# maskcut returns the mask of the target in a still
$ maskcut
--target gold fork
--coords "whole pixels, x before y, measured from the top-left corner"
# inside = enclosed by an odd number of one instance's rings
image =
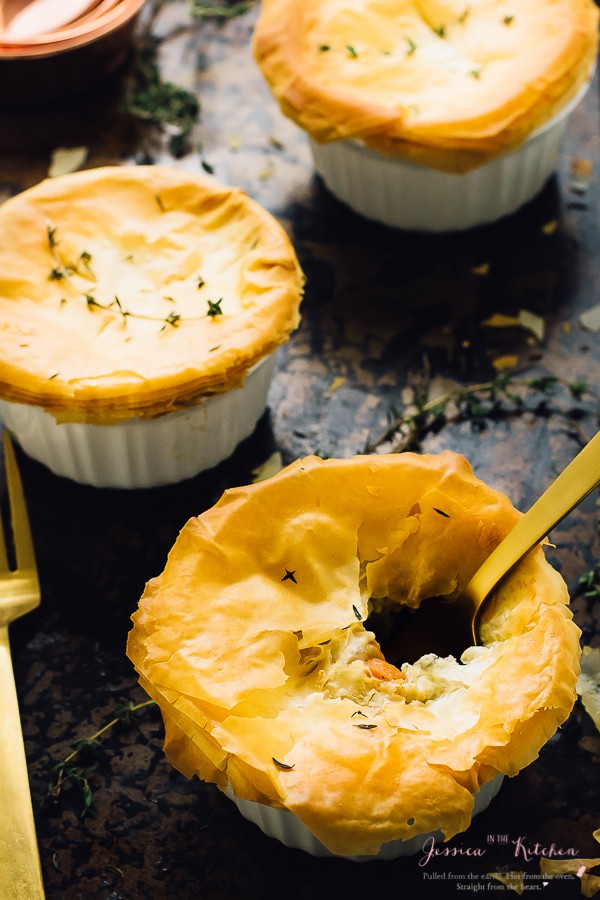
[[[15,570],[9,567],[2,528],[0,523],[0,899],[5,900],[32,900],[45,897],[31,801],[26,760],[22,737],[19,710],[11,659],[8,631],[9,623],[37,607],[40,602],[40,592],[32,541],[21,481],[13,449],[6,430],[3,435],[5,461],[16,562]]]

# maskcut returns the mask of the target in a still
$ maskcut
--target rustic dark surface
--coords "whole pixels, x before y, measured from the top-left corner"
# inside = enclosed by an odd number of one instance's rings
[[[43,597],[40,609],[13,626],[11,636],[43,870],[48,898],[217,900],[341,896],[447,897],[473,890],[515,895],[499,883],[488,884],[480,875],[501,868],[539,873],[538,860],[515,857],[514,841],[576,849],[581,857],[600,856],[592,831],[600,826],[600,735],[578,701],[570,719],[525,771],[505,784],[495,802],[448,846],[458,854],[419,865],[421,857],[366,864],[308,857],[262,835],[216,792],[171,770],[162,753],[162,724],[156,709],[144,708],[134,724],[118,724],[102,738],[100,754],[89,777],[94,813],[82,818],[83,796],[79,790],[65,791],[54,805],[43,804],[54,766],[69,755],[78,739],[89,736],[113,718],[122,703],[145,701],[124,651],[129,622],[146,580],[162,571],[167,552],[185,521],[213,504],[225,487],[244,483],[275,449],[286,462],[309,453],[346,457],[362,451],[385,429],[391,409],[401,410],[426,370],[436,391],[494,378],[493,359],[514,354],[524,377],[547,374],[600,387],[600,336],[581,327],[580,316],[600,299],[600,161],[597,84],[573,116],[557,175],[530,205],[505,221],[458,235],[430,236],[398,232],[361,220],[329,196],[315,175],[304,136],[279,114],[252,60],[249,45],[255,10],[225,24],[191,25],[183,3],[175,2],[158,21],[164,74],[196,88],[203,108],[198,134],[204,149],[175,160],[144,130],[118,111],[120,82],[63,107],[0,114],[0,199],[45,177],[51,150],[58,146],[88,145],[87,166],[152,160],[199,170],[202,158],[211,164],[219,181],[240,185],[285,224],[308,278],[301,326],[282,351],[266,415],[232,459],[180,486],[133,492],[98,490],[60,479],[19,453],[37,552]],[[525,509],[596,430],[593,402],[559,389],[544,403],[528,397],[525,412],[501,411],[478,428],[472,421],[450,422],[423,437],[420,448],[429,452],[449,448],[465,454],[480,477],[507,493],[519,508]],[[584,596],[577,582],[599,560],[598,509],[593,495],[553,535],[552,560],[571,588],[573,610],[585,642],[600,647],[600,604]],[[492,328],[481,323],[494,313],[516,315],[523,308],[543,318],[546,332],[540,341],[523,328]],[[552,899],[581,896],[578,878],[543,884],[531,878],[526,886]],[[580,158],[595,166],[588,190],[573,191],[572,166]]]

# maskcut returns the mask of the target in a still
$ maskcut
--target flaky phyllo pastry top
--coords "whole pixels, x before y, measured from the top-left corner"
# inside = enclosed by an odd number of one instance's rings
[[[467,649],[459,659],[428,654],[399,668],[384,659],[369,623],[371,609],[419,605],[424,598],[456,595],[519,516],[507,498],[477,480],[463,457],[445,453],[431,457],[406,454],[323,461],[314,457],[298,461],[278,475],[259,484],[227,491],[216,506],[185,525],[169,556],[164,572],[146,585],[129,639],[128,653],[148,694],[161,706],[166,728],[165,752],[175,768],[233,791],[239,797],[290,810],[335,854],[375,854],[384,842],[442,829],[446,839],[469,826],[476,791],[499,773],[514,775],[531,761],[573,707],[578,667],[578,631],[571,618],[565,584],[538,547],[504,581],[483,620],[483,646]]]
[[[340,139],[359,139],[375,150],[452,172],[466,171],[519,144],[567,103],[590,77],[597,49],[598,10],[592,0],[349,0],[263,0],[254,40],[255,57],[283,111],[320,143]]]
[[[197,398],[240,385],[249,369],[285,341],[297,323],[303,280],[290,240],[275,219],[240,190],[220,186],[206,176],[154,166],[101,168],[47,180],[7,201],[0,209],[0,398],[42,406],[60,419],[107,423],[135,415],[154,415],[197,402]]]

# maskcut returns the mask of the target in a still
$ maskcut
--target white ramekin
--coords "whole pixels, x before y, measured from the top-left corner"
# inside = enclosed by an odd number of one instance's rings
[[[238,444],[252,433],[267,404],[267,397],[275,366],[276,353],[272,353],[253,367],[240,388],[204,398],[191,407],[149,418],[134,417],[117,424],[104,425],[76,423],[60,423],[41,407],[0,400],[0,418],[27,455],[46,465],[54,473],[87,485],[126,489],[154,487],[179,482],[214,466],[230,456]]]
[[[236,805],[243,816],[255,824],[267,835],[277,839],[288,847],[302,850],[314,856],[323,857],[343,858],[356,862],[363,862],[393,859],[402,856],[414,855],[422,850],[425,841],[430,838],[443,843],[443,835],[441,831],[417,835],[408,840],[394,840],[383,845],[377,855],[338,856],[327,849],[297,817],[287,809],[275,808],[259,803],[238,798],[229,790],[225,793]],[[473,816],[487,808],[500,789],[504,776],[500,774],[483,786],[474,798]]]
[[[379,154],[367,148],[360,141],[339,141],[323,144],[310,140],[316,170],[332,194],[363,216],[389,226],[410,230],[433,232],[457,231],[492,222],[514,212],[537,194],[555,170],[562,140],[570,115],[582,99],[589,87],[590,81],[552,119],[537,130],[517,149],[463,174],[448,173]]]

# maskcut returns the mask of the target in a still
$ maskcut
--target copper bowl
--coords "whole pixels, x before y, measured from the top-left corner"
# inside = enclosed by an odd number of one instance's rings
[[[146,0],[106,0],[78,20],[59,30],[19,44],[0,43],[0,82],[4,88],[0,93],[0,109],[11,110],[59,103],[97,87],[123,65],[131,52],[136,20]]]

